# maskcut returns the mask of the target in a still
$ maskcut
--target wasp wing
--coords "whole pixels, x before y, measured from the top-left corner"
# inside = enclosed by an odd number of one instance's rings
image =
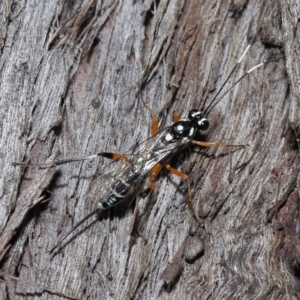
[[[116,195],[121,194],[118,192],[122,190],[122,194],[127,194],[127,192],[135,188],[145,177],[157,163],[168,161],[171,157],[183,147],[186,145],[181,143],[183,142],[177,141],[168,144],[163,141],[163,138],[170,127],[166,127],[157,134],[138,145],[137,150],[132,153],[126,153],[128,160],[118,160],[115,164],[111,164],[107,172],[94,180],[91,184],[88,195],[88,198],[98,202],[104,202],[112,196],[112,194]]]

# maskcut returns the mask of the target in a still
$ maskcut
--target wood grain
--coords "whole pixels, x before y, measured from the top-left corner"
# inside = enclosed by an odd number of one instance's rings
[[[0,45],[1,160],[0,191],[1,298],[6,299],[195,299],[298,299],[300,250],[299,229],[299,82],[299,5],[293,1],[202,1],[167,0],[153,1],[18,1],[8,0],[0,3],[1,18]],[[172,165],[189,174],[192,185],[193,203],[198,222],[194,220],[188,208],[186,183],[165,171],[159,179],[155,191],[147,198],[128,201],[85,224],[64,242],[61,248],[52,255],[47,252],[67,230],[92,210],[95,204],[86,202],[86,194],[93,179],[105,169],[105,159],[62,165],[56,168],[22,168],[13,166],[12,162],[41,162],[86,155],[102,151],[127,152],[132,147],[150,136],[151,113],[142,105],[141,96],[153,113],[159,115],[162,127],[172,122],[172,111],[179,111],[185,119],[190,109],[202,107],[206,98],[209,103],[249,43],[251,48],[235,74],[230,79],[224,91],[247,70],[264,60],[284,57],[258,69],[232,89],[209,114],[210,128],[205,140],[247,145],[244,149],[221,147],[207,150],[194,148],[172,159]]]

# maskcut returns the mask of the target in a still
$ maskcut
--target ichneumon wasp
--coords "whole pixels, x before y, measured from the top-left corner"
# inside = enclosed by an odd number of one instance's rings
[[[174,113],[173,119],[174,123],[158,131],[158,118],[154,116],[152,124],[152,137],[141,143],[133,153],[127,154],[101,152],[90,156],[53,161],[52,163],[29,164],[21,163],[13,163],[16,165],[26,167],[50,167],[72,162],[86,160],[90,160],[100,157],[111,159],[118,162],[112,170],[105,174],[106,180],[103,180],[104,176],[101,176],[92,182],[90,192],[87,197],[97,202],[97,207],[69,230],[50,251],[51,253],[78,227],[92,216],[101,211],[111,208],[127,197],[134,188],[149,174],[149,184],[142,194],[145,196],[151,192],[155,185],[156,178],[164,167],[173,174],[187,181],[188,197],[188,202],[193,217],[196,217],[193,211],[190,183],[188,175],[174,168],[168,163],[171,158],[189,145],[194,145],[202,147],[220,146],[241,147],[245,145],[226,144],[219,142],[207,142],[194,140],[195,136],[197,132],[204,132],[208,130],[209,126],[208,116],[212,110],[234,86],[256,69],[270,62],[281,59],[277,58],[263,62],[253,67],[247,71],[226,91],[219,97],[225,85],[251,46],[248,46],[229,74],[219,90],[206,108],[204,103],[202,109],[193,109],[189,111],[187,119],[180,119],[179,113]]]

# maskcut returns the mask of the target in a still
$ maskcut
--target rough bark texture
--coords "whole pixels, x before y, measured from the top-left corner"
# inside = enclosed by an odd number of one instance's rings
[[[1,18],[0,35],[1,167],[0,192],[1,299],[60,299],[66,297],[81,299],[298,299],[300,295],[300,277],[299,154],[299,101],[300,89],[299,2],[290,0],[266,1],[201,1],[197,0],[151,1],[19,1],[7,0],[0,3]],[[144,100],[155,114],[160,114],[162,127],[172,122],[172,111],[180,111],[185,118],[190,109],[201,107],[208,96],[207,106],[249,43],[253,44],[237,71],[228,82],[227,88],[248,69],[266,59],[285,57],[258,69],[232,89],[213,110],[209,117],[211,126],[205,140],[249,145],[243,149],[220,147],[205,152],[195,148],[175,158],[172,164],[189,175],[192,185],[193,203],[198,222],[193,219],[187,205],[186,183],[172,175],[162,174],[153,193],[145,199],[130,200],[110,210],[99,219],[93,218],[68,238],[53,255],[47,252],[67,230],[93,209],[95,203],[87,203],[86,195],[94,176],[104,170],[107,161],[102,159],[63,165],[49,169],[13,167],[12,162],[42,162],[56,158],[76,157],[103,151],[126,152],[131,146],[150,137],[151,114],[142,104],[137,85]]]

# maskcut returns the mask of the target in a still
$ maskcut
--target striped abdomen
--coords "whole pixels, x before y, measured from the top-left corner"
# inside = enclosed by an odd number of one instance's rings
[[[107,209],[117,204],[127,196],[136,183],[140,178],[140,173],[134,172],[133,171],[130,167],[128,171],[128,169],[123,172],[117,177],[115,181],[113,181],[109,188],[107,192],[97,204],[98,208],[102,210]]]

